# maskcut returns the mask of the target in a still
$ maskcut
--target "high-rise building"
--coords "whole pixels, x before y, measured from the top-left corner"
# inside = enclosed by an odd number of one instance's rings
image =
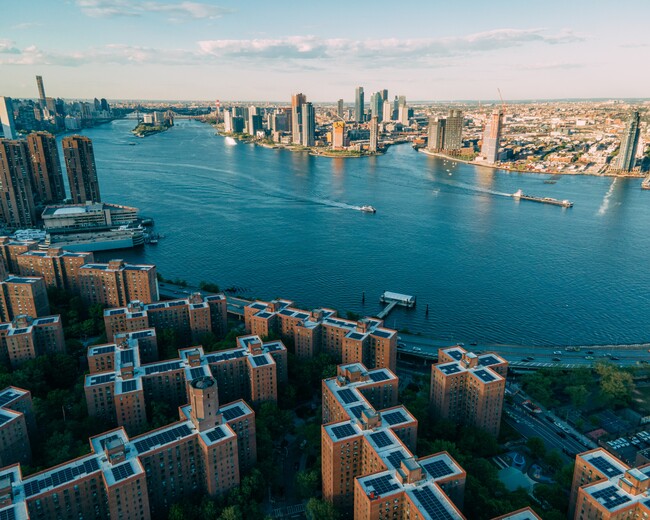
[[[70,189],[72,202],[75,203],[96,202],[101,202],[100,189],[97,175],[92,141],[88,137],[77,135],[67,137],[63,138],[62,144]]]
[[[379,130],[378,121],[378,117],[373,115],[370,121],[370,129],[369,148],[369,152],[373,153],[377,151],[378,145],[378,136]]]
[[[103,263],[90,263],[79,267],[78,276],[81,299],[87,304],[99,303],[111,307],[121,307],[132,301],[137,300],[148,304],[159,300],[158,285],[155,265],[142,265],[126,264],[123,260],[118,259]]]
[[[346,144],[346,139],[345,122],[341,120],[342,121],[334,121],[332,125],[332,149],[342,149]]]
[[[94,262],[94,256],[92,252],[69,252],[56,247],[51,247],[46,250],[34,249],[27,250],[16,256],[14,262],[18,268],[14,271],[22,276],[42,277],[46,286],[50,288],[56,288],[76,294],[80,294],[79,271],[83,265]],[[7,244],[6,249],[12,249],[16,246]]]
[[[158,333],[162,333],[166,330],[172,330],[176,335],[180,346],[187,346],[191,344],[200,344],[205,333],[212,333],[218,338],[223,338],[227,331],[227,315],[226,298],[222,293],[203,297],[200,293],[194,293],[185,299],[159,302],[147,304],[137,301],[129,302],[125,307],[105,309],[104,314],[107,341],[113,341],[117,333],[133,332],[152,327],[157,329]]]
[[[650,514],[650,463],[632,468],[620,461],[602,447],[576,455],[573,479],[569,503],[569,520],[616,520],[624,518],[647,518]]]
[[[39,248],[38,247],[39,243],[34,240],[19,240],[4,236],[0,238],[0,255],[6,271],[13,274],[19,273],[18,256],[25,252]]]
[[[0,216],[7,226],[11,228],[26,228],[33,227],[36,223],[37,217],[32,187],[32,165],[27,142],[23,140],[16,140],[0,139]]]
[[[488,164],[493,164],[497,161],[500,141],[503,114],[501,110],[497,109],[492,112],[490,119],[486,125],[483,137],[483,142],[481,150],[481,154],[485,159]]]
[[[446,125],[446,119],[438,119],[433,117],[429,118],[427,150],[434,152],[438,152],[442,150],[444,146],[445,131]]]
[[[446,127],[444,141],[444,149],[447,151],[456,151],[462,149],[462,137],[463,115],[461,110],[455,110],[453,109],[449,111],[446,123]]]
[[[12,464],[21,463],[27,464],[31,462],[31,449],[29,435],[34,435],[36,427],[32,404],[31,393],[27,390],[10,386],[0,391],[0,408],[2,420],[0,424],[0,467],[5,467]],[[4,507],[4,500],[0,504],[0,508]],[[0,509],[0,517],[5,513]]]
[[[323,308],[310,311],[301,310],[293,307],[293,302],[286,300],[274,300],[270,302],[255,301],[243,308],[246,331],[264,337],[272,333],[278,333],[282,339],[294,344],[296,357],[310,358],[321,352],[328,353],[342,363],[362,362],[366,366],[374,368],[387,368],[394,371],[396,367],[397,347],[397,331],[385,327],[382,320],[368,317],[358,321],[353,321],[337,317],[336,310]]]
[[[42,76],[38,75],[37,74],[36,79],[37,85],[40,103],[41,103],[41,106],[45,106],[45,101],[46,97],[44,87]]]
[[[618,156],[616,162],[615,169],[626,172],[632,171],[635,165],[636,159],[636,152],[639,140],[640,130],[639,124],[640,120],[639,112],[635,110],[632,114],[626,125],[624,132],[621,139],[621,143]]]
[[[301,106],[302,122],[302,134],[301,145],[307,147],[312,147],[315,143],[315,111],[312,102],[306,102]]]
[[[302,140],[302,125],[303,121],[302,106],[306,103],[307,97],[301,93],[292,95],[292,142],[295,144],[301,144]]]
[[[0,283],[0,320],[5,323],[12,321],[15,318],[22,315],[27,315],[33,317],[41,317],[50,315],[50,310],[46,287],[42,278],[38,277],[21,277],[12,275],[8,277]]]
[[[12,100],[10,97],[6,97],[0,96],[0,124],[2,128],[4,138],[13,140],[17,138],[15,125],[14,112]]]
[[[343,119],[344,117],[344,101],[343,99],[339,99],[337,103],[337,114],[339,118]]]
[[[278,384],[287,383],[287,351],[281,341],[263,343],[258,336],[240,336],[234,349],[205,354],[202,347],[194,347],[178,350],[179,358],[143,364],[139,333],[115,343],[94,346],[88,349],[88,362],[90,373],[85,379],[85,390],[88,413],[91,417],[100,417],[125,428],[130,434],[139,431],[146,425],[145,401],[153,399],[164,401],[173,406],[180,406],[188,402],[188,383],[212,374],[219,381],[218,398],[223,403],[242,398],[255,405],[277,401]],[[129,402],[124,398],[119,394],[129,394]]]
[[[403,104],[400,103],[398,109],[398,120],[402,125],[407,126],[408,126],[410,118],[409,115],[409,108],[405,103]]]
[[[389,100],[385,100],[383,101],[382,110],[382,120],[385,121],[391,121],[393,118],[393,105]]]
[[[365,108],[364,91],[363,87],[357,87],[355,91],[355,105],[354,120],[357,122],[363,122],[365,119]]]
[[[388,100],[388,91],[387,89],[383,89],[381,92],[382,102]]]
[[[508,362],[496,354],[483,354],[479,356],[460,347],[439,348],[438,363],[431,367],[430,407],[433,416],[482,429],[497,437],[499,433]]]
[[[370,117],[377,117],[379,122],[382,120],[383,110],[383,101],[381,92],[377,92],[371,95],[370,106]]]
[[[0,359],[15,369],[25,362],[50,353],[65,353],[65,345],[62,325],[60,316],[46,316],[39,318],[33,318],[27,315],[18,315],[11,322],[0,324]]]
[[[28,135],[27,139],[32,165],[32,187],[39,199],[41,203],[62,202],[65,198],[65,191],[61,166],[56,140],[53,135],[46,132],[36,132]]]
[[[222,405],[217,396],[217,381],[206,374],[203,378],[193,378],[188,385],[189,403],[179,409],[180,420],[135,437],[130,437],[122,427],[91,437],[89,454],[41,472],[23,476],[19,464],[0,469],[0,515],[7,518],[117,518],[147,520],[166,517],[172,503],[201,494],[217,497],[238,486],[241,474],[256,462],[255,412],[242,400]],[[137,380],[126,379],[120,384],[119,397],[125,402],[137,394]]]
[[[393,103],[393,116],[392,114],[391,120],[398,120],[399,108],[400,101],[398,97],[399,96],[395,96]]]

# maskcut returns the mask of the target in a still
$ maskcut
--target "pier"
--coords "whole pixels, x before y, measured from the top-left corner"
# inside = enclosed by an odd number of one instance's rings
[[[377,314],[377,318],[383,319],[388,316],[391,311],[398,305],[410,308],[416,307],[416,297],[408,295],[386,291],[385,291],[380,298],[380,302],[389,304],[384,309]]]
[[[646,190],[650,190],[650,172],[644,179],[642,182],[641,187],[642,189]]]

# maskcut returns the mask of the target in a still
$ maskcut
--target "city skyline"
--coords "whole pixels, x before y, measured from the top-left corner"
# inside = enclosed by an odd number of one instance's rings
[[[399,4],[407,23],[397,25],[389,14],[395,6],[381,1],[371,13],[361,7],[335,2],[324,10],[307,4],[296,10],[254,1],[243,8],[234,1],[208,2],[72,0],[56,5],[42,1],[14,5],[0,23],[0,71],[0,88],[4,95],[16,98],[39,98],[35,75],[43,76],[48,96],[91,99],[99,90],[108,99],[284,100],[293,92],[304,92],[315,101],[335,101],[340,97],[353,104],[354,88],[361,85],[370,93],[383,88],[415,100],[495,100],[497,87],[502,89],[505,99],[600,98],[644,98],[649,73],[639,68],[644,48],[650,47],[650,40],[642,26],[650,7],[639,0],[624,1],[626,9],[606,10],[605,3],[588,4],[551,2],[544,11],[534,13],[509,0],[474,6]],[[622,84],[610,70],[637,69],[636,80]],[[60,29],[68,24],[75,28],[74,37]]]

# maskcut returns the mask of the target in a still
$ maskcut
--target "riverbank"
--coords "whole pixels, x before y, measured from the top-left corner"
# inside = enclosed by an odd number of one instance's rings
[[[437,152],[430,151],[424,148],[416,150],[423,154],[469,165],[488,168],[510,172],[519,173],[545,174],[552,175],[581,176],[607,177],[622,178],[644,178],[644,174],[640,173],[631,173],[625,174],[588,172],[571,172],[547,169],[545,170],[518,169],[509,167],[502,164],[491,164],[480,162],[465,160],[460,158]]]

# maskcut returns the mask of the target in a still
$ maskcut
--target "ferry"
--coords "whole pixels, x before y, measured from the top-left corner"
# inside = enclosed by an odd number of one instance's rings
[[[376,213],[376,209],[373,206],[369,205],[364,205],[359,208],[360,211],[364,212],[373,213],[373,214]]]
[[[568,208],[573,207],[573,202],[566,199],[560,200],[548,197],[538,197],[525,194],[520,188],[518,191],[512,194],[512,197],[517,200],[525,200],[564,207]]]

